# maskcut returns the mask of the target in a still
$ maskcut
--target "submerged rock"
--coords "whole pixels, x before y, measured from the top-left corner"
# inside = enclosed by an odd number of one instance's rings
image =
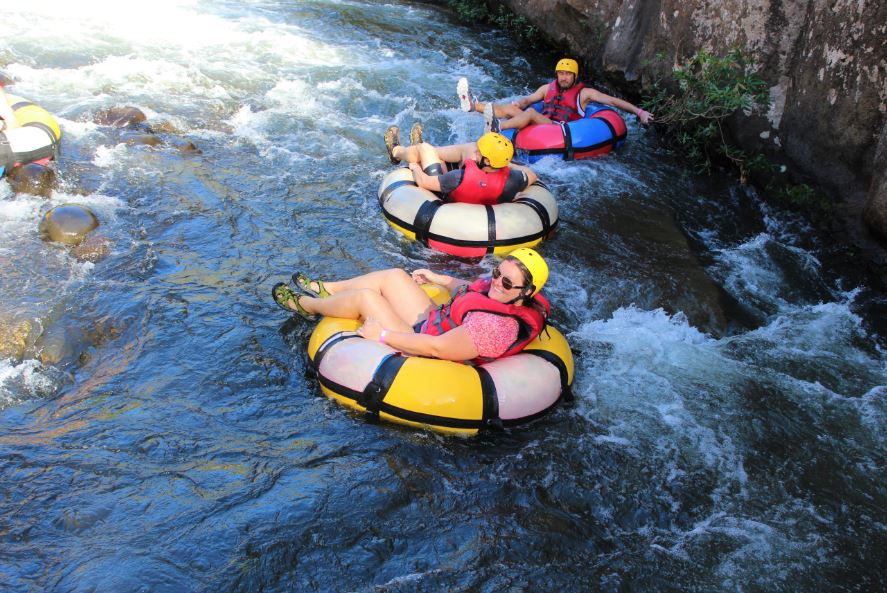
[[[179,152],[183,155],[200,154],[201,150],[192,142],[187,140],[181,139],[175,139],[170,143],[177,148]]]
[[[113,107],[101,110],[97,112],[94,118],[95,122],[102,125],[108,125],[116,127],[126,127],[144,123],[147,119],[144,113],[136,107],[127,106],[125,107]]]
[[[74,360],[82,349],[83,335],[77,331],[70,331],[62,325],[54,325],[46,330],[40,337],[36,344],[38,361],[46,365],[57,364],[63,361]]]
[[[34,163],[30,163],[12,169],[8,176],[8,181],[12,189],[16,193],[24,193],[36,195],[44,197],[49,197],[53,191],[56,177],[54,168],[50,166],[42,165]]]
[[[151,132],[138,130],[124,132],[121,137],[124,142],[128,145],[136,145],[157,146],[162,144],[163,142],[161,138]]]
[[[71,255],[79,261],[96,263],[107,257],[111,250],[111,244],[108,238],[100,234],[90,233],[85,237],[81,243],[71,248]]]
[[[77,245],[81,243],[89,232],[98,227],[99,223],[93,212],[85,206],[74,204],[64,204],[51,209],[45,214],[39,226],[40,232],[46,239],[70,245]]]
[[[34,347],[37,359],[45,365],[65,366],[73,364],[78,365],[86,364],[92,357],[96,349],[108,341],[119,337],[122,330],[120,326],[116,325],[116,320],[105,318],[86,320],[62,320],[50,326],[36,341]]]

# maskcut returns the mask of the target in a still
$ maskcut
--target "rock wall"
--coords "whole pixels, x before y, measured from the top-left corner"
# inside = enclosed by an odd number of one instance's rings
[[[887,214],[876,204],[873,159],[882,132],[887,124],[887,3],[882,0],[684,0],[496,0],[531,22],[616,86],[636,95],[656,80],[670,81],[672,68],[701,48],[720,54],[737,45],[745,49],[758,63],[762,77],[771,84],[772,107],[766,115],[740,118],[733,129],[739,144],[753,152],[763,152],[772,160],[786,165],[795,182],[808,182],[828,192],[851,220],[861,221],[867,203],[866,220],[882,239],[887,239]]]
[[[879,233],[881,240],[887,243],[887,125],[885,125],[882,132],[878,148],[875,154],[874,163],[874,173],[869,195],[869,199],[866,210],[866,218],[873,230]]]

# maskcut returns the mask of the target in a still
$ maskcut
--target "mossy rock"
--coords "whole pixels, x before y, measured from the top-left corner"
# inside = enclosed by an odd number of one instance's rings
[[[21,360],[27,347],[34,327],[32,322],[28,320],[14,320],[0,319],[0,358],[8,358],[17,361]]]

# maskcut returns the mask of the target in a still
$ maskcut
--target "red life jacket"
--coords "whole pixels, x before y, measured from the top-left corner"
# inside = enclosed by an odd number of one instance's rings
[[[448,195],[451,201],[475,204],[490,205],[496,204],[504,191],[510,170],[507,166],[490,173],[479,168],[474,160],[467,160],[464,164],[464,170],[461,183]]]
[[[585,113],[579,102],[579,95],[581,91],[586,86],[581,82],[576,82],[573,86],[562,92],[556,80],[550,83],[543,101],[543,107],[542,114],[551,119],[558,122],[566,122],[573,121],[583,118]]]
[[[513,317],[519,322],[518,337],[500,357],[504,357],[518,353],[530,342],[538,336],[545,327],[546,319],[550,312],[550,305],[547,299],[539,293],[534,297],[532,305],[524,306],[502,303],[487,296],[491,286],[491,279],[478,279],[470,285],[460,287],[453,295],[448,303],[431,312],[423,326],[422,333],[433,335],[440,335],[461,325],[466,315],[471,312],[478,311]],[[474,362],[481,364],[493,359],[479,356]]]

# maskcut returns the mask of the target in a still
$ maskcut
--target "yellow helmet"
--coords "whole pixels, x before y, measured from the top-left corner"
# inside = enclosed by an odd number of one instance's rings
[[[578,62],[572,59],[567,58],[563,58],[558,62],[556,66],[555,71],[565,71],[573,73],[577,77],[579,73],[579,69]]]
[[[507,166],[513,157],[514,153],[514,148],[512,142],[502,135],[494,132],[488,132],[477,140],[477,144],[478,150],[482,156],[488,159],[491,167],[496,168],[502,168]]]
[[[530,274],[530,280],[535,288],[531,295],[537,294],[545,284],[549,276],[549,269],[547,264],[538,252],[530,248],[520,248],[508,254],[508,256],[520,261]]]

